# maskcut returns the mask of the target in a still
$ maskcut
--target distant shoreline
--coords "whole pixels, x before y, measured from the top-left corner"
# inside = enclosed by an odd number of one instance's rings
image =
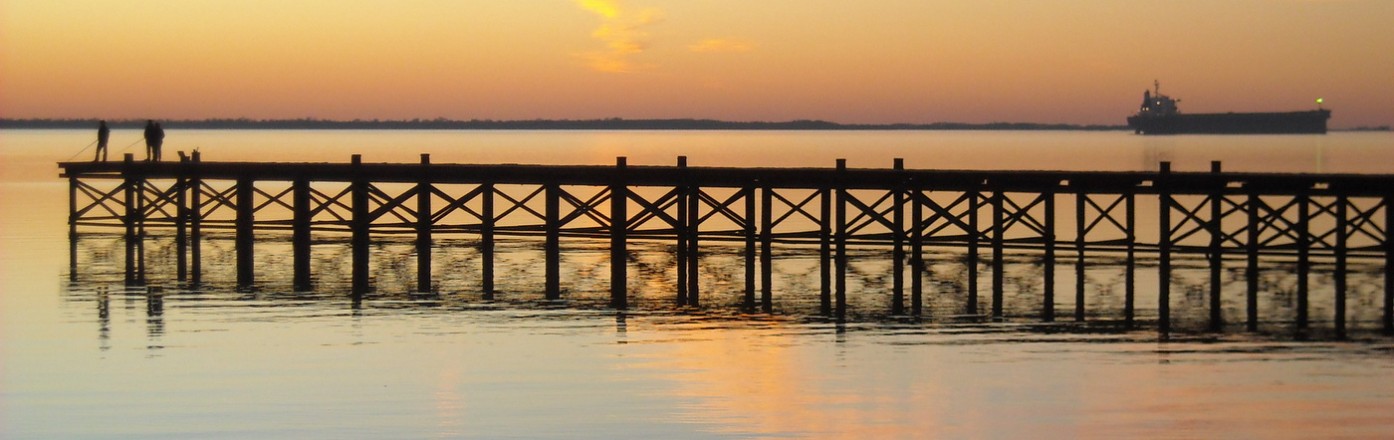
[[[1009,122],[975,123],[944,122],[921,124],[847,124],[816,120],[803,120],[768,122],[744,122],[701,119],[628,119],[612,118],[584,120],[451,120],[447,119],[371,120],[272,119],[268,120],[238,119],[166,120],[159,121],[168,129],[291,129],[324,130],[373,129],[388,130],[742,130],[841,131],[897,130],[1013,130],[1108,131],[1129,130],[1126,125],[1088,125]],[[84,129],[97,127],[98,119],[8,119],[0,119],[0,129]],[[142,128],[146,122],[142,120],[108,120],[108,125],[114,128]]]

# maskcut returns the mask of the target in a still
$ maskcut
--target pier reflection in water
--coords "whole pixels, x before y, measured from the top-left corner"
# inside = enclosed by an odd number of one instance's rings
[[[700,308],[673,306],[671,248],[651,242],[630,247],[632,300],[626,313],[608,309],[608,284],[601,275],[608,264],[604,240],[573,240],[563,258],[566,292],[561,301],[547,301],[535,267],[543,247],[535,239],[500,240],[498,293],[488,300],[479,291],[476,241],[446,239],[437,243],[439,284],[429,293],[414,292],[414,244],[408,239],[379,239],[372,247],[376,290],[353,296],[344,239],[315,242],[314,289],[295,291],[286,268],[290,245],[272,233],[259,239],[258,284],[239,290],[228,236],[208,236],[205,284],[192,290],[174,280],[171,236],[149,236],[147,286],[123,287],[119,237],[84,233],[77,242],[81,272],[62,285],[61,298],[76,324],[90,323],[117,381],[67,378],[92,390],[123,394],[133,401],[95,419],[141,414],[170,433],[238,432],[277,437],[307,429],[400,436],[490,436],[521,432],[540,437],[592,437],[616,432],[686,438],[769,436],[864,437],[975,436],[986,432],[1011,436],[1281,435],[1292,431],[1373,435],[1387,431],[1387,396],[1388,344],[1376,336],[1378,316],[1352,315],[1352,335],[1377,338],[1359,343],[1292,342],[1293,297],[1279,294],[1262,301],[1265,335],[1208,332],[1205,261],[1183,260],[1177,264],[1176,329],[1170,343],[1158,344],[1155,329],[1121,329],[1123,269],[1116,259],[1092,257],[1088,322],[1039,322],[1040,256],[1014,253],[1006,262],[1006,320],[994,322],[960,313],[967,297],[963,254],[937,251],[926,255],[934,283],[926,287],[928,312],[918,320],[890,314],[884,250],[861,250],[853,255],[851,309],[843,322],[820,315],[817,287],[806,281],[816,268],[816,250],[785,248],[776,259],[774,314],[742,312],[743,284],[737,275],[743,263],[740,246],[714,246],[699,266],[711,296]],[[1291,269],[1279,266],[1264,270],[1263,282],[1291,292]],[[1352,286],[1377,285],[1381,267],[1352,267]],[[119,365],[136,353],[144,353],[136,378]],[[1353,301],[1375,301],[1374,287],[1354,289]],[[348,422],[322,415],[371,412]],[[1146,259],[1138,270],[1143,279],[1156,268]],[[227,422],[195,420],[211,411]],[[83,436],[94,432],[73,427],[62,432]],[[76,411],[92,411],[86,403],[68,403]],[[1330,303],[1315,300],[1313,317],[1319,312]],[[1226,282],[1226,289],[1243,289],[1243,282]],[[1242,310],[1243,303],[1225,303],[1226,310]],[[1068,265],[1058,280],[1070,284]],[[1140,308],[1143,323],[1154,310]]]
[[[433,245],[435,282],[425,293],[417,289],[416,243],[404,236],[376,238],[371,248],[374,291],[353,294],[350,268],[352,257],[347,237],[328,236],[313,243],[312,287],[297,288],[289,271],[292,249],[288,234],[271,232],[257,238],[257,284],[239,286],[231,234],[205,236],[202,282],[196,286],[178,280],[175,271],[176,248],[173,235],[153,234],[145,238],[146,286],[132,286],[128,290],[156,289],[155,296],[223,291],[266,300],[343,302],[353,309],[365,302],[390,302],[408,306],[478,309],[520,308],[610,310],[609,243],[598,239],[569,239],[561,261],[562,297],[548,300],[539,267],[545,250],[542,240],[524,237],[501,239],[495,243],[495,294],[483,293],[478,239],[440,239]],[[1051,324],[1041,321],[1045,263],[1040,251],[1017,251],[1003,256],[1003,318],[989,317],[986,305],[969,314],[972,285],[984,286],[993,276],[991,264],[978,260],[977,283],[970,283],[969,257],[957,248],[930,249],[924,254],[924,312],[919,316],[895,313],[889,250],[871,245],[849,251],[847,308],[844,322],[891,322],[925,325],[1001,322],[1053,331],[1155,331],[1156,303],[1139,301],[1136,326],[1128,326],[1125,319],[1126,267],[1122,256],[1103,253],[1088,256],[1082,319]],[[691,313],[747,320],[761,311],[747,307],[744,280],[744,247],[739,244],[711,244],[703,251],[697,271],[705,299],[701,306],[675,305],[676,263],[672,244],[636,241],[626,252],[631,311],[642,313]],[[1302,338],[1332,338],[1335,301],[1329,264],[1313,265],[1307,327],[1298,326],[1297,276],[1293,262],[1274,260],[1258,272],[1259,333]],[[778,246],[772,258],[772,316],[810,322],[834,322],[840,320],[822,308],[818,279],[819,257],[817,246]],[[1189,256],[1172,261],[1172,329],[1194,333],[1210,330],[1209,262],[1204,256]],[[77,271],[69,274],[77,292],[122,288],[124,277],[120,262],[124,239],[112,234],[87,233],[70,242]],[[1371,338],[1382,331],[1383,264],[1347,264],[1349,335]],[[1242,267],[1228,267],[1222,273],[1222,311],[1225,316],[1245,316],[1247,273]],[[1158,269],[1156,259],[1140,259],[1135,270],[1139,297],[1152,298]],[[1054,279],[1062,286],[1076,285],[1074,255],[1054,264]],[[1053,305],[1058,310],[1077,310],[1076,295],[1059,295]],[[1233,319],[1222,330],[1237,332],[1246,330],[1243,319]]]

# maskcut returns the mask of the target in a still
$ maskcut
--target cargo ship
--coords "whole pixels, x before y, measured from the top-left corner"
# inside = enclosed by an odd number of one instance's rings
[[[1160,93],[1159,83],[1154,83],[1155,91],[1144,91],[1143,101],[1138,113],[1127,118],[1128,125],[1138,134],[1326,134],[1326,122],[1330,117],[1330,110],[1320,108],[1316,110],[1284,112],[1183,114],[1178,109],[1176,100]]]

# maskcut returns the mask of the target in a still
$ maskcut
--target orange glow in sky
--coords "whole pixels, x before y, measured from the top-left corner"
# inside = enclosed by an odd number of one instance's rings
[[[477,119],[588,118],[712,118],[732,120],[824,119],[845,122],[1009,121],[1121,124],[1156,78],[1187,112],[1272,111],[1315,108],[1318,96],[1333,110],[1332,127],[1394,124],[1394,0],[1242,0],[1153,2],[1106,0],[758,0],[283,1],[279,0],[10,0],[0,3],[0,116],[11,118],[428,118]]]

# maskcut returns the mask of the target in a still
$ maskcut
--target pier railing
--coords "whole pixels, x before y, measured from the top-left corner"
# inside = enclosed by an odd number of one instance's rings
[[[774,245],[817,247],[823,312],[837,315],[846,311],[848,247],[888,247],[892,261],[892,314],[921,315],[926,274],[921,258],[927,246],[963,249],[968,259],[967,314],[980,313],[977,279],[980,254],[986,249],[991,279],[988,315],[1002,317],[1003,257],[1008,251],[1039,252],[1044,266],[1041,319],[1055,320],[1055,267],[1062,252],[1075,257],[1075,319],[1084,320],[1086,256],[1093,253],[1121,256],[1125,269],[1125,320],[1131,325],[1135,312],[1135,267],[1139,252],[1158,260],[1157,324],[1164,333],[1170,329],[1171,266],[1174,253],[1200,254],[1208,260],[1211,327],[1221,327],[1221,270],[1241,258],[1246,280],[1246,328],[1257,329],[1260,259],[1296,262],[1297,326],[1306,326],[1310,276],[1316,261],[1330,264],[1336,304],[1332,319],[1339,337],[1345,333],[1347,263],[1355,258],[1384,264],[1382,329],[1394,333],[1394,242],[1387,231],[1394,222],[1394,175],[1250,173],[1224,172],[1216,161],[1207,172],[1175,172],[1167,162],[1149,172],[910,170],[898,158],[889,169],[852,169],[842,159],[832,168],[689,167],[681,156],[675,166],[633,166],[620,156],[613,167],[498,164],[435,164],[423,153],[420,163],[365,163],[355,154],[349,163],[203,162],[197,152],[176,162],[136,162],[128,153],[122,162],[60,162],[70,188],[70,234],[81,228],[120,228],[126,239],[125,273],[128,284],[143,284],[145,268],[139,245],[149,227],[174,229],[179,281],[201,282],[201,240],[206,230],[222,229],[234,232],[238,284],[253,284],[256,231],[283,230],[292,234],[294,285],[309,288],[310,244],[313,233],[350,234],[353,290],[370,290],[369,248],[374,234],[415,234],[418,288],[430,287],[433,236],[466,233],[479,237],[482,288],[487,296],[494,290],[494,240],[505,235],[540,236],[544,241],[545,292],[549,299],[561,296],[560,241],[564,236],[608,240],[612,262],[624,262],[628,241],[663,240],[675,243],[677,304],[695,305],[701,302],[696,263],[704,241],[743,241],[745,307],[769,310],[772,299],[771,256]],[[611,306],[626,309],[628,298],[625,263],[611,264]]]

